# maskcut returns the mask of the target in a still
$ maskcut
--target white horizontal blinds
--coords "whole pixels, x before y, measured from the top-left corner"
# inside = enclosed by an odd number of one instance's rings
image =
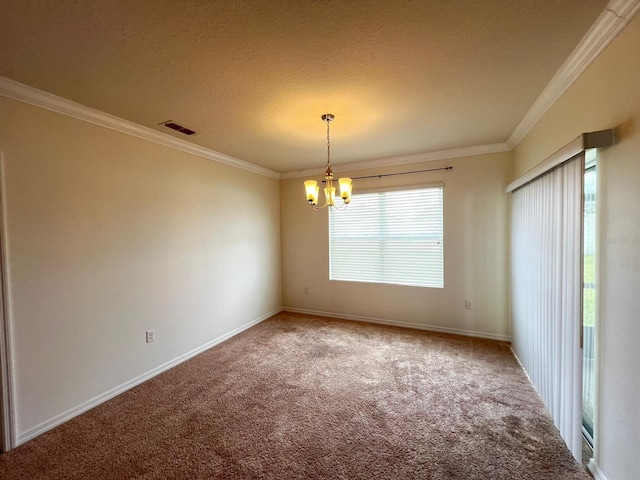
[[[443,288],[443,187],[435,187],[398,191],[387,191],[354,195],[349,207],[345,211],[333,212],[329,215],[330,279]]]
[[[582,355],[580,343],[582,306],[582,184],[585,157],[581,154],[513,192],[512,201],[512,306],[513,348],[554,419],[555,424],[575,457],[581,461],[581,427]]]

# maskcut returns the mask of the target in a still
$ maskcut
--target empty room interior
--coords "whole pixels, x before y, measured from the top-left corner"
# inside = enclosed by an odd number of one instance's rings
[[[640,19],[640,0],[349,2],[326,1],[42,2],[0,0],[0,381],[0,476],[8,478],[592,478],[603,480],[640,479],[640,375]]]

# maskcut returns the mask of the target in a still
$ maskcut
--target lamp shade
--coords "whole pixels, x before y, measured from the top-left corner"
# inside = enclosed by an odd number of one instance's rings
[[[335,204],[335,191],[336,191],[335,187],[328,187],[324,189],[324,190],[327,203],[327,206],[334,206]]]
[[[318,201],[319,185],[318,187],[317,181],[309,180],[304,182],[306,193],[307,201],[313,205],[317,205]]]
[[[339,179],[340,193],[341,198],[343,199],[345,203],[349,203],[351,198],[352,186],[352,179],[344,177]]]

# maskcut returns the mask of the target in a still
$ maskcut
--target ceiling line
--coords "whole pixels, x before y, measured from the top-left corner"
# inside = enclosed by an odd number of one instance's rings
[[[411,164],[475,156],[494,153],[506,152],[512,150],[506,143],[493,143],[495,144],[478,145],[474,146],[408,155],[344,164],[334,165],[334,170],[342,172]],[[325,168],[315,168],[302,171],[290,172],[281,174],[281,179],[287,179],[318,175],[323,175]]]
[[[497,148],[492,152],[482,150],[482,146],[469,147],[465,149],[457,149],[432,152],[411,156],[416,161],[405,161],[404,164],[435,160],[456,158],[481,154],[513,150],[542,117],[559,99],[562,95],[579,77],[585,70],[626,26],[640,9],[640,0],[610,0],[610,2],[559,69],[513,131],[505,143],[501,144],[490,144],[494,146],[500,145],[504,148]],[[399,160],[409,157],[397,157],[393,158],[340,165],[340,169],[344,171],[397,165]],[[283,179],[294,178],[322,173],[324,169],[312,169],[302,171],[290,172],[280,175]]]
[[[280,179],[279,173],[254,164],[186,141],[101,111],[6,78],[0,76],[0,95],[18,101],[104,127],[126,134],[215,161],[224,164],[271,178]]]
[[[514,130],[506,142],[513,150],[543,116],[559,99],[562,95],[579,77],[585,70],[626,26],[640,8],[640,0],[610,0],[609,3],[553,77]]]
[[[353,163],[340,165],[340,168],[354,170],[445,159],[508,151],[513,150],[524,137],[580,75],[624,28],[640,9],[640,0],[610,0],[608,5],[557,72],[509,137],[505,143],[483,145]],[[15,100],[91,123],[218,162],[230,166],[276,179],[284,179],[316,174],[316,169],[295,172],[279,173],[257,165],[171,136],[144,126],[0,76],[0,95]]]

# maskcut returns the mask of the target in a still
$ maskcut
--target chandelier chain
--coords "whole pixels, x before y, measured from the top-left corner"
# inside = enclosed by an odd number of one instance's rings
[[[330,122],[327,118],[326,124],[327,122],[327,163],[329,167],[330,165]]]
[[[352,190],[350,178],[340,178],[337,182],[340,188],[339,197],[344,202],[338,207],[335,202],[336,194],[336,187],[334,187],[334,178],[331,166],[330,149],[331,149],[330,138],[330,127],[329,123],[336,117],[332,114],[328,113],[321,116],[321,119],[327,123],[327,161],[324,179],[325,186],[324,190],[325,196],[325,203],[323,207],[318,207],[318,196],[320,188],[316,180],[308,180],[304,182],[305,186],[307,200],[314,210],[321,211],[327,208],[332,209],[343,210],[350,203]]]

